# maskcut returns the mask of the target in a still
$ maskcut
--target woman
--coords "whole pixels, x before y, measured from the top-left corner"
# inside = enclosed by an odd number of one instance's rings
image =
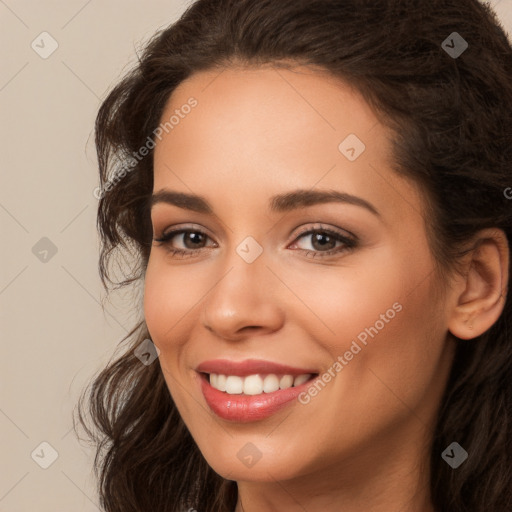
[[[134,266],[122,284],[141,282],[145,287],[140,322],[129,335],[130,348],[98,376],[80,405],[82,423],[88,409],[99,432],[87,431],[99,444],[96,461],[102,505],[106,511],[331,511],[504,512],[512,508],[510,338],[511,306],[507,296],[512,212],[506,191],[512,182],[512,48],[493,11],[476,0],[280,0],[197,0],[177,22],[154,36],[134,69],[115,87],[101,106],[96,124],[100,174],[98,223],[103,242],[100,269],[104,284],[110,283],[109,259],[119,249],[129,249]]]

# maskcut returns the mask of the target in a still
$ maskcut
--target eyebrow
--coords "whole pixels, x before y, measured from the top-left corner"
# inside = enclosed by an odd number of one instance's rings
[[[273,196],[270,200],[269,205],[269,211],[276,213],[281,213],[315,205],[335,202],[349,204],[361,207],[366,209],[376,216],[380,217],[379,211],[369,202],[359,197],[346,193],[333,190],[313,190],[300,189]],[[168,204],[199,213],[209,214],[213,214],[213,209],[206,199],[198,195],[179,192],[163,189],[153,194],[150,199],[150,208],[157,204],[162,203]]]

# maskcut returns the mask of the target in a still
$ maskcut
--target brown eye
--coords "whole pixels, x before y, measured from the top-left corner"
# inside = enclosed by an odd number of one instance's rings
[[[299,250],[306,251],[306,256],[318,257],[322,257],[340,253],[353,248],[357,246],[357,241],[339,233],[323,228],[311,229],[299,235],[293,245],[297,247]],[[305,239],[308,243],[302,244],[297,241]]]
[[[173,256],[193,256],[206,247],[206,243],[210,237],[205,233],[199,230],[187,229],[178,229],[176,230],[172,230],[154,239],[154,241],[165,247]],[[175,247],[176,239],[181,246],[182,247]]]

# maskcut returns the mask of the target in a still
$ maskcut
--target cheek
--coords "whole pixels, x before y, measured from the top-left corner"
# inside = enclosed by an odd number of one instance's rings
[[[378,249],[370,249],[363,253],[356,253],[346,259],[346,263],[338,266],[319,266],[306,272],[302,269],[281,267],[279,274],[293,292],[293,296],[288,293],[287,307],[294,321],[300,322],[303,330],[319,342],[332,354],[338,355],[349,349],[351,340],[359,338],[363,342],[374,334],[389,331],[389,326],[405,315],[399,311],[410,298],[406,296],[421,279],[429,273],[421,268],[410,268],[396,253],[386,247]]]
[[[374,302],[363,313],[353,306],[348,308],[344,317],[351,333],[338,347],[336,354],[344,356],[345,360],[351,359],[342,371],[342,378],[337,383],[339,395],[344,397],[344,404],[340,406],[352,411],[360,429],[374,431],[377,425],[391,424],[409,417],[413,410],[420,421],[427,422],[435,405],[440,398],[450,362],[446,349],[445,339],[446,335],[441,308],[432,289],[432,281],[428,279],[419,284],[411,280],[408,286],[390,286],[385,294],[376,289],[368,293]],[[373,412],[370,418],[367,413],[368,409]],[[344,326],[339,322],[339,330]]]
[[[195,409],[195,402],[190,403],[189,394],[183,392],[183,384],[179,384],[187,377],[182,373],[185,371],[184,358],[188,333],[192,327],[194,308],[205,291],[199,289],[199,280],[191,280],[189,274],[184,267],[176,267],[172,269],[161,258],[150,258],[145,276],[144,291],[144,312],[146,324],[153,343],[160,349],[159,363],[169,391],[183,418],[190,418],[202,412]]]
[[[202,294],[199,288],[200,280],[190,279],[184,267],[177,267],[173,270],[159,257],[150,258],[145,276],[144,295],[144,315],[149,332],[154,342],[164,353],[177,345],[174,340],[179,339],[178,335],[181,325],[180,320],[190,313]]]
[[[344,398],[345,407],[349,402],[356,409],[370,402],[378,409],[394,410],[400,406],[399,396],[409,403],[419,403],[436,375],[442,376],[445,369],[443,358],[445,346],[446,328],[441,300],[434,290],[435,277],[432,271],[432,261],[428,258],[413,257],[412,253],[399,254],[381,250],[374,261],[359,259],[360,269],[342,268],[334,280],[335,270],[316,274],[313,279],[295,275],[295,289],[307,289],[307,305],[316,314],[294,315],[300,320],[302,329],[308,332],[328,355],[326,369],[336,374],[334,386]],[[341,365],[333,366],[342,357]],[[428,255],[428,246],[423,249]],[[291,271],[288,278],[292,279]]]

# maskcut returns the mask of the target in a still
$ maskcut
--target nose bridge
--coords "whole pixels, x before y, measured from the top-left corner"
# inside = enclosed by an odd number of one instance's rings
[[[203,325],[220,336],[226,338],[232,338],[240,335],[240,331],[246,327],[258,328],[262,331],[269,332],[278,329],[282,321],[283,313],[275,296],[277,292],[275,278],[266,266],[267,260],[262,246],[253,237],[248,237],[228,252],[222,264],[223,271],[219,273],[219,278],[205,298],[202,313],[202,321]]]

